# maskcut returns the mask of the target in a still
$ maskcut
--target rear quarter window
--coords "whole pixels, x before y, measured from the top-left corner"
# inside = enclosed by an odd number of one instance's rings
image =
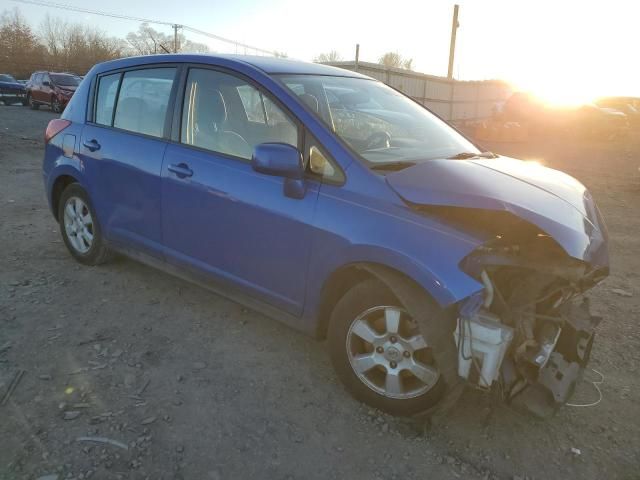
[[[156,68],[124,72],[117,102],[113,127],[156,137],[162,137],[172,88],[176,72],[176,68]]]
[[[100,77],[98,84],[95,112],[95,123],[102,125],[106,125],[111,126],[113,117],[113,112],[116,99],[117,90],[121,74],[117,73]]]

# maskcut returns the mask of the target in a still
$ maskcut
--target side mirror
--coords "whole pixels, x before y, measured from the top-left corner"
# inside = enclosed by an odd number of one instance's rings
[[[304,166],[302,156],[299,150],[291,145],[283,143],[263,143],[256,146],[251,161],[253,169],[257,172],[268,175],[285,177],[284,190],[285,195],[294,198],[303,198],[306,192],[306,188],[304,178]]]
[[[50,87],[51,85],[52,84],[48,81],[43,81],[42,85],[45,86]]]

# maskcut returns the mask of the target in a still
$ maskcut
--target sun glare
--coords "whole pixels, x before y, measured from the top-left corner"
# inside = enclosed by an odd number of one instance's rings
[[[543,102],[547,106],[560,108],[567,107],[573,107],[593,102],[597,97],[597,86],[591,86],[587,84],[581,85],[568,85],[557,82],[551,82],[546,79],[540,79],[540,83],[533,83],[529,86],[523,87],[522,90],[527,91]]]
[[[534,2],[512,2],[508,8],[504,3],[488,1],[491,12],[484,3],[461,0],[463,16],[460,22],[459,63],[468,78],[481,76],[482,69],[489,64],[493,72],[492,78],[501,78],[511,83],[517,91],[528,92],[551,107],[572,107],[591,102],[605,96],[637,96],[640,92],[640,72],[633,51],[637,19],[640,12],[640,2],[620,2],[615,8],[611,3],[570,0],[563,1],[541,0]],[[485,28],[491,24],[496,28]]]

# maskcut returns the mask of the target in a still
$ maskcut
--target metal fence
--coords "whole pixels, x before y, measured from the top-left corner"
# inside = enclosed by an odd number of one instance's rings
[[[448,121],[480,120],[490,117],[493,111],[504,103],[513,92],[507,83],[497,80],[473,81],[459,81],[396,68],[389,68],[379,64],[364,62],[359,62],[357,66],[352,60],[343,62],[332,62],[331,65],[360,73],[377,79],[401,91],[427,107]]]

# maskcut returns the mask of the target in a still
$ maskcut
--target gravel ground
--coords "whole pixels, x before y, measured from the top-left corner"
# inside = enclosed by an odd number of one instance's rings
[[[564,408],[553,420],[544,422],[517,414],[485,394],[470,389],[445,423],[430,428],[372,410],[350,398],[333,374],[324,344],[193,285],[125,259],[97,268],[78,266],[65,251],[55,221],[47,209],[41,177],[42,134],[53,113],[14,106],[0,108],[0,396],[4,395],[17,373],[25,371],[5,405],[0,406],[0,479],[54,479],[221,479],[232,478],[315,479],[455,479],[640,478],[640,395],[639,391],[640,237],[640,142],[633,138],[613,145],[553,141],[491,145],[494,151],[544,162],[575,175],[593,190],[610,228],[613,274],[592,292],[594,312],[603,315],[590,365],[604,375],[602,402],[591,408]],[[592,383],[582,383],[574,401],[588,403],[598,399]],[[109,444],[77,440],[87,436],[100,437],[121,443]],[[586,378],[599,379],[591,371]]]

